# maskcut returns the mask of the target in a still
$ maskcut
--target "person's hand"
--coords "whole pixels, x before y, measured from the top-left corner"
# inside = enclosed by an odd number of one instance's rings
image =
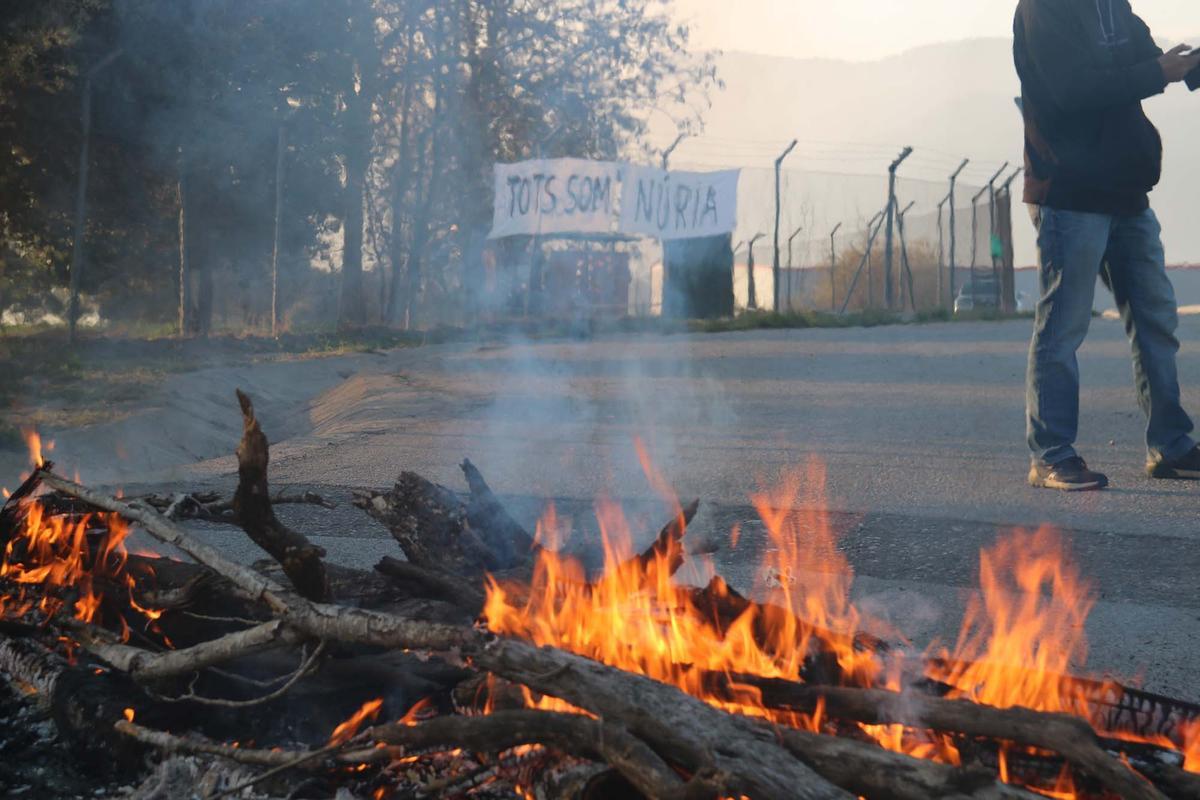
[[[1161,57],[1159,61],[1168,84],[1182,81],[1194,70],[1200,67],[1200,50],[1193,50],[1187,45],[1178,45]]]

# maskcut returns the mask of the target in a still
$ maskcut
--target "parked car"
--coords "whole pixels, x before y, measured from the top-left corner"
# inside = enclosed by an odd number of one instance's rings
[[[999,305],[999,283],[992,274],[981,274],[969,278],[960,289],[954,303],[954,311],[956,315],[966,312],[996,310]]]

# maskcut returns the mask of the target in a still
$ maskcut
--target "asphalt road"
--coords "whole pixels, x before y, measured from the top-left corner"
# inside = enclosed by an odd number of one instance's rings
[[[468,455],[528,523],[549,497],[557,500],[585,540],[596,535],[587,507],[600,492],[629,503],[636,530],[651,530],[661,521],[662,509],[639,464],[633,441],[643,440],[654,463],[681,496],[706,502],[693,535],[723,545],[714,565],[737,586],[753,586],[765,541],[748,497],[793,475],[802,476],[795,505],[826,507],[855,573],[855,599],[923,645],[933,639],[954,640],[964,604],[978,581],[978,552],[1011,527],[1050,524],[1064,531],[1080,569],[1091,581],[1098,601],[1088,623],[1092,670],[1143,678],[1149,688],[1200,701],[1200,531],[1196,514],[1200,485],[1152,482],[1143,476],[1143,429],[1131,386],[1129,350],[1119,323],[1097,319],[1081,357],[1084,387],[1080,450],[1093,466],[1108,471],[1114,487],[1104,494],[1068,495],[1030,489],[1024,484],[1029,458],[1023,442],[1023,378],[1030,322],[952,324],[436,347],[347,360],[332,382],[328,363],[312,400],[265,411],[268,436],[280,429],[272,450],[272,482],[314,486],[344,499],[350,487],[386,487],[403,468],[461,488],[457,463]],[[309,531],[337,560],[365,565],[396,549],[385,532],[345,505],[336,512],[293,511],[297,526]],[[1181,367],[1186,397],[1200,413],[1200,317],[1183,319]],[[232,485],[236,465],[230,456],[196,461],[194,448],[188,466],[172,477],[194,484]],[[206,537],[248,558],[254,555],[235,532],[205,531]],[[140,474],[132,466],[123,483],[162,483],[161,473]],[[203,378],[216,403],[226,403],[220,374]],[[741,545],[729,547],[729,532],[736,524],[744,531]],[[824,492],[816,479],[822,469],[828,474]],[[69,436],[58,457],[69,461]]]

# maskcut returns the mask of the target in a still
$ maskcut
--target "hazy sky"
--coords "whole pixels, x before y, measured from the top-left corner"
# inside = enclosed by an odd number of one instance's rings
[[[692,22],[696,45],[701,47],[803,57],[835,57],[856,60],[870,60],[929,43],[978,37],[1010,35],[1015,0],[674,0],[683,19]],[[1172,39],[1200,35],[1200,5],[1194,0],[1133,0],[1134,10],[1148,22],[1158,37]]]

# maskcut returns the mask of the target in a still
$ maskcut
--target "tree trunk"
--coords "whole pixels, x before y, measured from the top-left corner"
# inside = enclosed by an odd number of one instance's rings
[[[401,90],[398,159],[393,175],[391,257],[391,279],[384,317],[386,322],[393,325],[399,322],[399,310],[404,297],[405,277],[411,251],[406,248],[405,214],[406,200],[410,190],[413,159],[411,149],[413,120],[412,107],[413,80],[412,76],[413,36],[411,22],[406,20],[405,35],[406,42],[403,85]]]
[[[352,88],[346,97],[346,139],[345,166],[346,170],[345,205],[343,215],[343,248],[341,286],[338,320],[339,329],[355,328],[365,325],[367,316],[363,283],[363,242],[365,181],[370,162],[370,100]]]
[[[178,207],[178,228],[179,260],[178,283],[178,334],[182,337],[188,334],[191,324],[190,269],[189,260],[190,238],[189,219],[188,184],[187,178],[188,162],[185,148],[181,145],[179,149],[180,163],[177,189]]]

